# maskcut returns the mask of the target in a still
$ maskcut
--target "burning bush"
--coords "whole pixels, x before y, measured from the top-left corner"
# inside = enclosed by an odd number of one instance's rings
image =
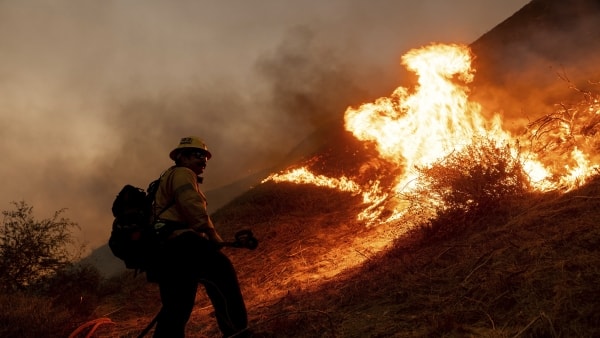
[[[415,190],[409,193],[408,197],[413,202],[411,207],[413,214],[422,215],[421,223],[425,236],[429,238],[448,235],[464,229],[467,224],[488,224],[499,221],[505,217],[500,217],[514,201],[523,196],[531,189],[528,177],[524,170],[519,157],[515,156],[509,145],[500,145],[490,139],[479,138],[458,152],[454,152],[430,166],[417,168],[419,175],[419,182]]]
[[[598,173],[598,163],[600,159],[597,154],[600,147],[600,93],[577,91],[584,96],[582,100],[572,104],[558,104],[556,110],[533,121],[527,126],[528,140],[531,153],[536,154],[539,160],[554,176],[550,179],[556,187],[571,189],[583,184],[592,176]]]

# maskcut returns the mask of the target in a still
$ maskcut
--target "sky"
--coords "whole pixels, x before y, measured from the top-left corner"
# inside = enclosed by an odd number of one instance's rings
[[[176,0],[0,0],[0,143],[2,188],[0,194],[0,210],[14,210],[13,201],[24,201],[33,207],[36,219],[50,218],[56,210],[66,209],[62,215],[79,224],[76,237],[91,250],[106,243],[112,222],[111,203],[122,186],[130,183],[144,188],[172,163],[167,156],[182,137],[194,135],[203,138],[213,154],[204,175],[203,190],[215,189],[275,164],[325,120],[341,118],[346,107],[387,95],[404,80],[399,58],[408,50],[436,42],[469,44],[527,4],[529,0],[326,0]]]

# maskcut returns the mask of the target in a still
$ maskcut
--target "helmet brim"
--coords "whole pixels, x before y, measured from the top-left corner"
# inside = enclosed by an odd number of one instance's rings
[[[209,159],[213,156],[212,155],[208,150],[202,148],[194,147],[178,147],[174,149],[169,153],[170,160],[176,161],[176,159],[179,153],[180,152],[186,149],[191,149],[203,152],[206,154],[208,160]]]

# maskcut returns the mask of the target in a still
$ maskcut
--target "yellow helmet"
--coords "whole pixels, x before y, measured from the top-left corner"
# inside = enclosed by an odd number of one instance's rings
[[[210,159],[212,156],[203,140],[198,137],[192,136],[187,137],[182,137],[177,147],[170,152],[169,157],[175,161],[178,153],[184,149],[188,149],[192,148],[201,150],[206,153],[208,159]]]

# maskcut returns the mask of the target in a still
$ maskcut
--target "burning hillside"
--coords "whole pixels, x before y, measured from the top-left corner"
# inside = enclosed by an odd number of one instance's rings
[[[595,156],[599,140],[597,134],[600,117],[600,104],[597,98],[588,94],[583,101],[572,107],[563,106],[554,113],[544,116],[524,127],[527,133],[515,136],[504,128],[501,116],[497,114],[491,119],[485,118],[480,104],[469,99],[469,84],[473,79],[475,71],[471,66],[473,56],[467,46],[457,45],[433,44],[422,48],[411,50],[403,56],[402,63],[418,76],[418,83],[413,90],[399,86],[389,97],[383,97],[355,108],[349,107],[345,113],[345,127],[359,140],[375,147],[377,156],[380,160],[377,170],[366,176],[370,163],[365,160],[358,171],[335,177],[329,177],[311,172],[322,166],[318,156],[309,159],[299,167],[293,167],[283,172],[271,175],[263,181],[288,182],[317,185],[361,195],[366,206],[357,218],[371,224],[394,220],[404,212],[401,196],[410,192],[420,185],[419,171],[441,162],[453,153],[459,153],[478,139],[486,139],[492,142],[492,147],[506,148],[527,176],[532,189],[539,191],[560,190],[570,190],[581,185],[598,170],[598,160]]]

